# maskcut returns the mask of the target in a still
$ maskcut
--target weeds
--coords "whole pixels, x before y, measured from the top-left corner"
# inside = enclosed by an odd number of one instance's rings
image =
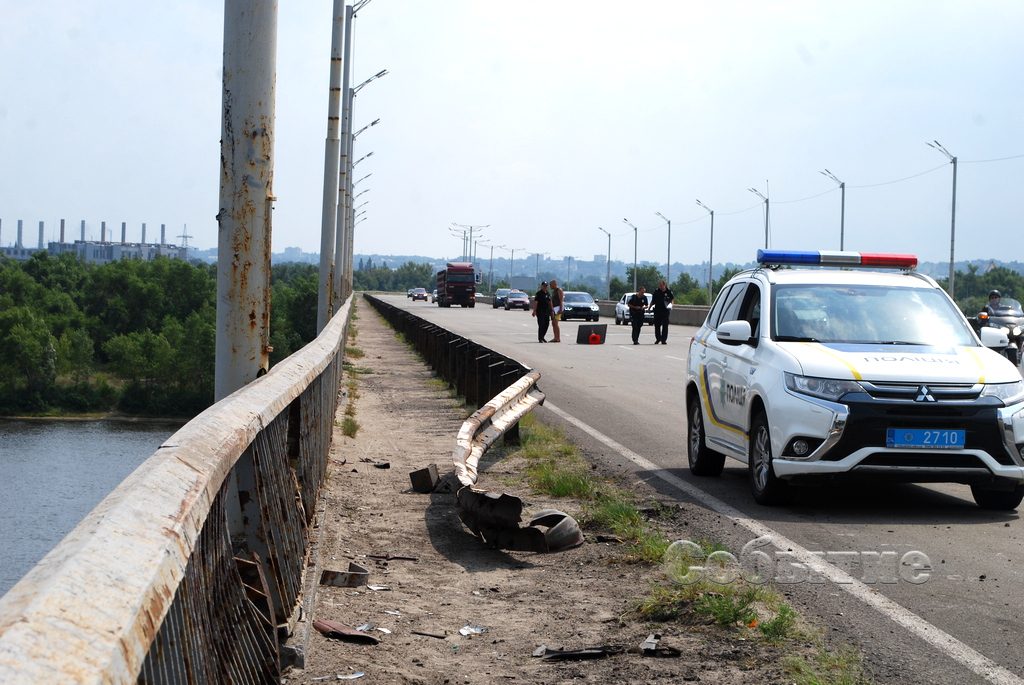
[[[756,624],[757,616],[753,606],[758,597],[758,591],[754,588],[747,588],[739,592],[711,592],[703,594],[693,605],[694,613],[712,618],[719,626],[728,627],[738,624],[747,625]]]
[[[361,349],[357,347],[353,346],[345,346],[345,356],[357,359],[361,358],[365,356],[365,352]]]
[[[819,644],[819,651],[811,661],[797,656],[790,656],[783,661],[783,665],[795,685],[866,685],[870,682],[864,673],[861,655],[854,649],[848,646],[831,652]]]
[[[776,641],[789,637],[792,633],[795,626],[797,617],[795,612],[788,604],[782,604],[778,609],[775,617],[767,621],[760,623],[759,628],[763,635],[769,640]]]
[[[342,422],[342,431],[344,435],[351,438],[355,437],[360,427],[357,421],[351,415],[346,415]]]

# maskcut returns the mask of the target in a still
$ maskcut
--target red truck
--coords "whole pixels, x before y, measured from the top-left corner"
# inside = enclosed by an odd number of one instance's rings
[[[437,289],[437,303],[439,307],[449,307],[455,304],[464,307],[475,307],[475,275],[472,263],[464,262],[449,262],[444,270],[438,272],[436,281]]]

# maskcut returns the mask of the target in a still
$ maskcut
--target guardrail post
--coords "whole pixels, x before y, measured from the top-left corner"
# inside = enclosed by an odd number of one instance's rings
[[[476,359],[479,348],[477,344],[470,342],[467,346],[463,360],[463,369],[466,404],[476,409],[479,405],[479,400],[478,387],[476,379]]]
[[[474,364],[475,372],[476,395],[478,400],[476,404],[477,408],[481,407],[489,401],[494,396],[490,392],[490,361],[491,355],[486,352],[485,348],[480,348]]]

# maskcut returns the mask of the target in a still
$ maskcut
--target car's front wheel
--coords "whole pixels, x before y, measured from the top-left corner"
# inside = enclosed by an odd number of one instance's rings
[[[704,424],[699,398],[695,398],[691,404],[688,423],[688,463],[691,473],[698,476],[720,476],[724,466],[724,455],[708,448],[706,444]]]
[[[769,423],[765,414],[762,410],[754,416],[751,427],[748,458],[748,469],[753,495],[756,502],[763,505],[777,504],[785,500],[788,494],[788,484],[777,477],[774,471]]]
[[[997,490],[983,486],[971,485],[972,494],[978,506],[984,509],[1009,511],[1017,508],[1024,498],[1024,485],[1019,485],[1011,490]]]

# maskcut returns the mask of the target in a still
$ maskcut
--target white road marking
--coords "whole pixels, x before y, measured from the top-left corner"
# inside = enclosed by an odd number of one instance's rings
[[[675,360],[683,362],[687,362],[687,360],[682,358],[677,357],[670,355],[666,355],[665,354],[666,358]]]
[[[1001,685],[1024,685],[1024,680],[962,642],[833,565],[826,562],[803,547],[758,521],[747,516],[735,508],[672,474],[547,401],[544,406],[558,416],[614,450],[641,468],[650,471],[663,480],[709,508],[727,517],[756,536],[770,536],[775,547],[787,550],[799,561],[854,597],[866,604],[989,682]]]

